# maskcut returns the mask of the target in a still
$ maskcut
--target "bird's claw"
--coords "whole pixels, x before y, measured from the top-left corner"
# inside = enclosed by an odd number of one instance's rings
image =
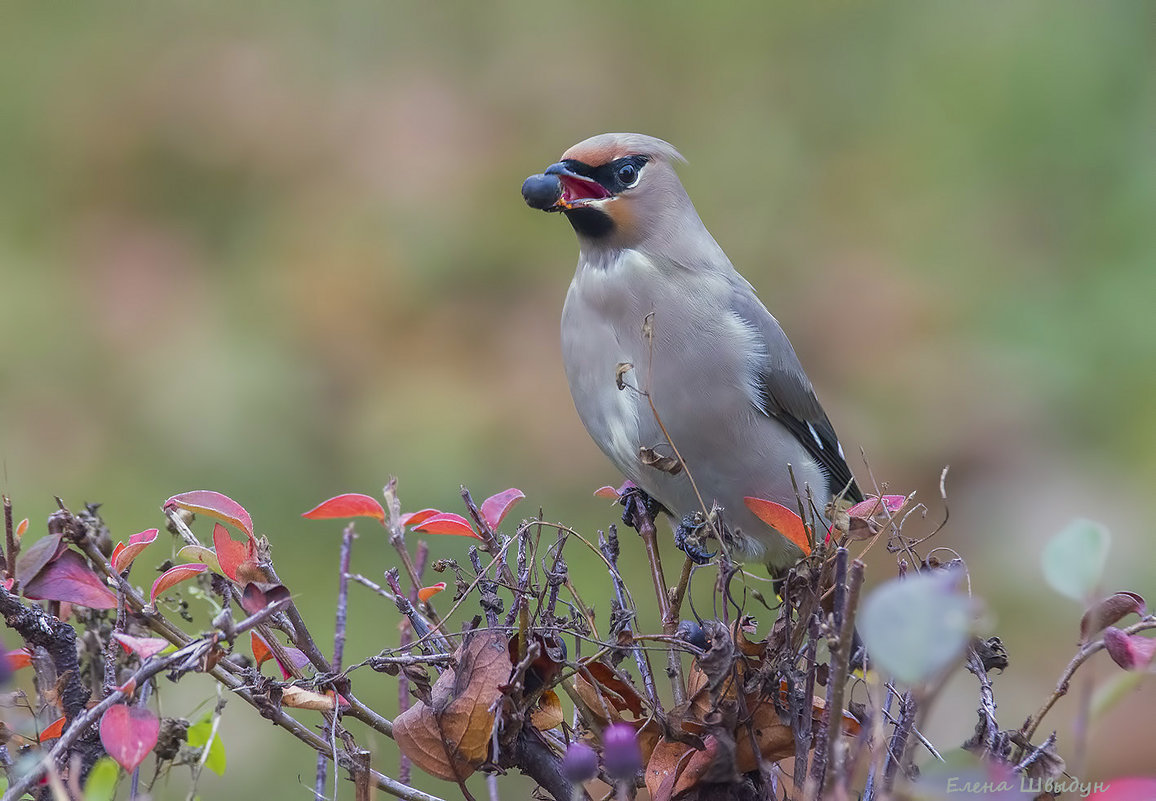
[[[626,488],[621,492],[619,501],[624,508],[622,515],[622,521],[624,525],[637,529],[635,518],[637,512],[649,518],[653,522],[663,510],[662,505],[643,490],[635,485]]]
[[[705,564],[718,553],[707,551],[703,534],[704,530],[710,531],[701,515],[689,515],[684,517],[675,530],[675,545],[682,551],[696,564]]]

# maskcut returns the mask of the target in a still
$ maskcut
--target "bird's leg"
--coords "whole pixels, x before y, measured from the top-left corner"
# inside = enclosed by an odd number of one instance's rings
[[[705,546],[706,536],[711,533],[712,529],[707,520],[700,511],[684,517],[675,529],[675,544],[682,551],[696,564],[704,564],[717,554],[708,551]]]

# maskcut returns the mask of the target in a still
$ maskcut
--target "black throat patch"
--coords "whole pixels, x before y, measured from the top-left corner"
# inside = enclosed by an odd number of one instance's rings
[[[589,207],[581,207],[573,209],[563,210],[565,215],[578,235],[586,238],[595,239],[604,237],[613,232],[615,225],[611,217],[607,214],[597,209]]]

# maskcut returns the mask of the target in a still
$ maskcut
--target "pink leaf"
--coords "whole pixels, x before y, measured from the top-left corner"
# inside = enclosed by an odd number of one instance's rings
[[[377,500],[364,494],[348,493],[328,499],[302,515],[304,517],[313,520],[358,517],[371,517],[384,524],[386,515],[383,507]]]
[[[511,488],[491,496],[481,504],[480,511],[482,518],[490,525],[491,529],[496,529],[512,507],[526,495],[520,490],[515,488]]]
[[[301,650],[294,647],[286,646],[284,650],[291,665],[299,674],[302,668],[310,665],[309,659]],[[293,677],[293,672],[274,655],[276,661],[282,673],[284,679],[288,680]]]
[[[147,659],[159,653],[169,646],[169,642],[161,638],[140,638],[118,632],[113,632],[112,637],[119,642],[126,651],[134,653],[142,659]]]
[[[616,501],[619,500],[619,494],[616,488],[610,485],[606,485],[601,487],[594,492],[594,496]]]
[[[127,569],[146,547],[157,539],[158,529],[153,528],[141,532],[130,537],[129,544],[118,543],[115,549],[111,560],[114,570],[119,573]]]
[[[133,707],[123,704],[118,704],[107,709],[101,719],[100,728],[101,741],[109,755],[123,768],[130,773],[138,767],[157,743],[160,723],[156,715],[149,709],[142,707]]]
[[[782,505],[765,499],[750,497],[744,497],[744,503],[752,513],[761,520],[769,525],[802,550],[804,555],[808,555],[811,550],[805,526],[802,520],[797,513]]]
[[[1156,655],[1156,639],[1148,638],[1138,635],[1130,635],[1115,627],[1110,627],[1104,630],[1103,639],[1105,648],[1113,660],[1121,667],[1127,670],[1135,670],[1142,671],[1147,669]]]
[[[883,495],[879,497],[870,497],[848,509],[848,515],[853,518],[868,519],[884,512],[891,515],[897,514],[906,502],[906,496],[900,495]]]
[[[402,526],[416,526],[433,516],[441,514],[439,510],[431,508],[427,508],[416,512],[403,514],[399,516],[399,521]]]
[[[223,573],[234,582],[238,582],[238,570],[245,561],[251,559],[254,549],[251,541],[245,543],[232,539],[225,527],[218,523],[214,525],[213,539],[215,551],[219,564]]]
[[[150,595],[150,604],[155,607],[157,596],[179,583],[202,573],[208,570],[208,565],[195,563],[193,564],[179,565],[169,569],[154,581]]]
[[[465,518],[455,513],[439,513],[428,518],[418,525],[412,527],[414,531],[436,534],[443,534],[472,537],[480,539]]]
[[[203,514],[234,526],[245,533],[250,539],[254,538],[251,516],[241,505],[221,493],[207,490],[187,492],[175,495],[166,500],[162,508],[167,511],[172,506],[199,514]]]
[[[34,600],[51,600],[71,603],[94,609],[112,609],[117,607],[117,597],[89,567],[82,557],[74,551],[66,550],[57,558],[45,566],[25,587],[25,596]]]
[[[60,534],[44,536],[21,552],[17,558],[15,569],[16,578],[23,583],[27,583],[31,580],[51,561],[60,555],[65,550],[66,546]]]

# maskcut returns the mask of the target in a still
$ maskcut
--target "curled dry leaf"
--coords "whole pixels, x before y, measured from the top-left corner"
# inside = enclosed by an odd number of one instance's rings
[[[152,586],[150,594],[150,603],[155,607],[157,596],[179,583],[207,571],[209,566],[203,564],[179,565],[169,569],[155,580]]]
[[[806,528],[802,520],[796,512],[780,504],[764,499],[746,496],[743,503],[758,518],[769,525],[794,544],[806,555],[810,555],[811,547]]]
[[[501,694],[500,687],[507,682],[512,668],[506,638],[497,631],[477,631],[470,635],[456,654],[456,667],[444,671],[433,686],[429,705],[420,701],[394,719],[394,734],[400,749],[413,763],[431,775],[451,781],[463,780],[487,759],[494,720],[494,706]]]
[[[251,516],[239,503],[220,493],[208,490],[201,490],[187,492],[175,495],[166,500],[162,507],[166,511],[173,507],[208,516],[234,526],[246,534],[250,539],[254,538],[253,526]]]
[[[301,687],[292,685],[283,688],[281,700],[282,705],[293,708],[317,711],[333,711],[335,704],[333,694],[323,694]]]
[[[1142,617],[1146,612],[1146,604],[1142,596],[1136,593],[1125,591],[1120,591],[1112,594],[1089,607],[1082,617],[1080,626],[1081,642],[1085,642],[1092,635],[1106,627],[1114,624],[1129,614],[1136,614]]]
[[[615,673],[608,665],[600,662],[585,662],[575,677],[575,686],[578,695],[593,717],[600,723],[604,725],[624,720],[623,713],[629,710],[635,716],[642,716],[644,708],[643,698],[634,687]]]
[[[477,539],[481,539],[463,516],[453,513],[439,513],[427,518],[411,528],[415,531],[433,534],[441,534],[471,537]]]
[[[363,494],[353,493],[348,493],[328,499],[307,512],[303,513],[302,517],[314,520],[359,517],[369,517],[375,519],[384,524],[386,515],[381,503],[372,497]]]
[[[520,489],[511,488],[491,496],[484,501],[479,510],[483,519],[490,525],[491,529],[497,529],[504,518],[515,504],[526,496]]]

